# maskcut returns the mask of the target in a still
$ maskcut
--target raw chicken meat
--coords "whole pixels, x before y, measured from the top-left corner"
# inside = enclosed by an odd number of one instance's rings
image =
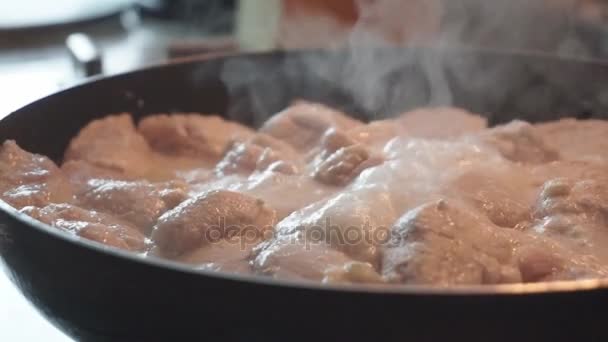
[[[139,232],[137,228],[125,222],[108,215],[93,211],[89,211],[69,204],[51,204],[42,208],[38,207],[30,206],[24,208],[20,211],[42,222],[87,239],[99,242],[114,247],[127,250],[142,252],[147,248],[146,240],[143,234]]]
[[[276,221],[276,215],[275,211],[267,207],[263,201],[247,195],[223,190],[218,190],[205,193],[185,201],[178,206],[162,215],[155,226],[152,235],[152,239],[158,246],[162,255],[169,256],[179,256],[207,244],[213,243],[232,236],[255,233],[260,237],[264,236],[265,232],[272,229]]]
[[[245,139],[253,135],[253,131],[249,128],[234,122],[229,122],[216,115],[204,115],[193,113],[167,115],[156,115],[145,118],[139,123],[138,130],[145,138],[153,149],[167,155],[176,156],[183,156],[206,159],[212,161],[217,160],[223,153],[231,141],[235,139]]]
[[[71,203],[73,199],[72,187],[63,173],[51,160],[46,157],[24,151],[13,140],[9,140],[4,142],[0,148],[0,197],[17,209],[27,206],[44,206],[50,203]]]

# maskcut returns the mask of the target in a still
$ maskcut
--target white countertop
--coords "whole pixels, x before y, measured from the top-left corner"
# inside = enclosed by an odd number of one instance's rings
[[[15,286],[10,281],[1,266],[0,269],[0,341],[15,342],[69,342],[72,340],[59,331],[43,318],[23,296]]]

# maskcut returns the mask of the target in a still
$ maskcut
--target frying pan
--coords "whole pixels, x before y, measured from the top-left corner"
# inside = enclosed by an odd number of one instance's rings
[[[46,318],[75,339],[85,341],[289,341],[296,340],[319,341],[430,341],[463,340],[476,341],[571,340],[607,340],[608,280],[592,280],[550,283],[444,288],[413,286],[382,288],[299,283],[197,270],[169,261],[143,258],[64,234],[21,215],[2,201],[0,205],[0,256],[11,279]],[[0,121],[0,139],[15,139],[24,149],[46,155],[59,162],[69,141],[85,123],[111,113],[130,111],[137,119],[152,113],[190,111],[219,114],[254,126],[295,99],[317,100],[345,110],[362,119],[373,119],[422,105],[455,105],[486,115],[493,124],[519,118],[537,122],[561,117],[602,118],[608,113],[608,93],[603,81],[608,79],[608,65],[598,61],[570,60],[541,55],[474,50],[421,48],[411,49],[370,48],[350,51],[311,51],[263,53],[184,61],[111,77],[97,79],[36,101]],[[370,97],[363,90],[380,90]]]

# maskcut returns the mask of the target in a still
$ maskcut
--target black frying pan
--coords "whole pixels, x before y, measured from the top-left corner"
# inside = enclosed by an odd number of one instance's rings
[[[607,340],[608,280],[443,289],[404,286],[396,289],[350,288],[281,282],[267,279],[197,271],[171,262],[142,258],[63,234],[24,217],[2,202],[0,206],[0,253],[11,278],[42,314],[74,338],[86,341],[220,341],[286,341],[297,340],[320,341],[436,341],[459,340],[477,341],[580,340]],[[477,51],[422,49],[366,49],[353,52],[331,52],[315,51],[237,56],[172,64],[94,81],[47,97],[15,112],[0,122],[0,140],[15,139],[26,150],[48,155],[59,162],[68,142],[85,123],[110,113],[130,111],[138,118],[156,112],[191,111],[219,113],[252,125],[298,98],[320,101],[346,110],[365,120],[427,104],[453,104],[487,115],[493,124],[518,118],[536,121],[568,116],[583,118],[602,117],[608,113],[608,93],[603,81],[608,79],[608,65],[598,62],[566,60],[539,55]],[[362,96],[362,88],[378,91],[369,98]]]

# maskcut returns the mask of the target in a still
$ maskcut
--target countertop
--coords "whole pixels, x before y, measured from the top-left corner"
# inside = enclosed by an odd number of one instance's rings
[[[58,330],[45,320],[14,286],[8,278],[3,269],[0,273],[0,341],[13,342],[31,341],[34,342],[68,342],[72,340]]]

